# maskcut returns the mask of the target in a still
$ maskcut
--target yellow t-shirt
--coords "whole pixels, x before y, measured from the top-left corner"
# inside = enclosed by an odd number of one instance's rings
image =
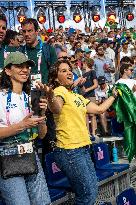
[[[86,124],[86,113],[87,111],[86,106],[90,101],[82,96],[66,89],[65,87],[61,86],[60,86],[54,89],[55,96],[60,96],[64,100],[64,104],[60,114],[54,114],[54,118],[56,126],[57,148],[58,147],[68,149],[72,149],[82,147],[91,144],[91,143],[88,131]]]

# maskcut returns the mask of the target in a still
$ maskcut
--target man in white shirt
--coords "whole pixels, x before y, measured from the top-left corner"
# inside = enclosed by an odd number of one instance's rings
[[[132,75],[132,73],[134,69],[133,69],[131,64],[122,64],[120,68],[120,73],[122,76],[117,82],[116,80],[116,84],[119,83],[126,84],[133,93],[136,98],[136,80],[134,79],[130,79],[130,78]]]
[[[115,51],[113,49],[113,43],[115,42],[111,41],[108,41],[107,45],[107,49],[105,51],[105,57],[110,58],[112,60],[114,68],[115,66]]]

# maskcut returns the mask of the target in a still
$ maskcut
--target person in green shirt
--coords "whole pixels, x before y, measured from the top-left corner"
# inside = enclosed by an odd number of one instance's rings
[[[17,51],[22,52],[23,47],[19,45],[21,44],[20,43],[18,37],[18,33],[19,32],[15,31],[9,29],[6,31],[6,35],[4,41],[4,57],[5,59],[10,52],[15,52]]]
[[[25,38],[26,44],[24,47],[23,52],[30,58],[28,59],[34,60],[34,61],[36,65],[32,67],[32,74],[34,75],[41,74],[42,81],[43,83],[47,83],[48,81],[48,74],[50,65],[54,64],[57,60],[57,56],[54,47],[48,44],[42,43],[42,41],[38,39],[39,26],[37,20],[36,20],[32,18],[27,18],[21,25],[24,38]],[[33,76],[34,78],[37,76]]]
[[[1,72],[4,65],[4,47],[3,43],[5,38],[7,26],[7,20],[5,15],[0,15],[0,72]]]
[[[0,15],[0,70],[1,72],[4,65],[4,60],[10,52],[21,51],[22,51],[22,49],[19,44],[19,42],[17,36],[18,33],[16,31],[8,30],[7,29],[7,20],[5,15]]]

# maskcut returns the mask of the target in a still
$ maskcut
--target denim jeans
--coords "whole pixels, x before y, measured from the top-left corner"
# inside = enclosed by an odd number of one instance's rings
[[[7,205],[48,205],[51,203],[49,194],[47,186],[45,177],[38,157],[36,154],[37,163],[38,167],[38,174],[35,174],[30,176],[24,177],[15,177],[7,179],[6,180],[0,177],[0,190],[2,197]],[[17,152],[17,148],[9,148],[4,150],[4,153],[3,151],[1,147],[0,146],[0,150],[1,154],[5,153],[6,154],[16,154]]]
[[[65,173],[68,178],[74,193],[75,193],[75,204],[78,205],[93,205],[95,202],[97,196],[98,188],[96,175],[93,163],[90,156],[89,150],[86,146],[82,148],[74,149],[64,149],[56,148],[54,151],[54,157],[56,162],[61,170]]]

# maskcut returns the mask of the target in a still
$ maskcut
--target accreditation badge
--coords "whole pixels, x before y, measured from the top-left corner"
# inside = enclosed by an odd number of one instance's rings
[[[20,154],[31,153],[33,152],[33,147],[32,142],[28,142],[30,143],[26,143],[18,145],[17,144],[18,150],[19,155]]]
[[[36,89],[36,87],[37,81],[41,82],[42,81],[42,77],[40,73],[36,74],[31,74],[31,90]]]

